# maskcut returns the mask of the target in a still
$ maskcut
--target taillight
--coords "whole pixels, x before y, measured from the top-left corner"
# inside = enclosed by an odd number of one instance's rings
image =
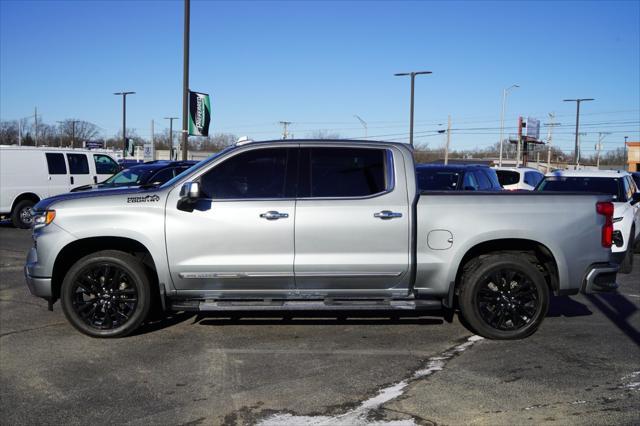
[[[601,243],[603,247],[610,248],[613,242],[613,220],[614,206],[612,202],[596,202],[596,210],[598,214],[605,216],[605,223],[602,228]]]

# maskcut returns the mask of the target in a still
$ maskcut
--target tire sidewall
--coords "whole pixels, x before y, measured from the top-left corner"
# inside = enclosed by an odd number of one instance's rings
[[[627,248],[626,252],[621,265],[620,266],[620,272],[627,274],[632,272],[633,268],[633,261],[635,240],[634,237],[635,230],[632,229],[629,236]]]
[[[12,214],[12,222],[15,227],[22,229],[26,229],[31,228],[32,222],[27,223],[22,220],[21,212],[28,208],[32,208],[36,204],[30,200],[23,200],[17,203]]]
[[[527,261],[511,255],[488,256],[465,280],[460,296],[460,306],[463,317],[474,330],[483,337],[495,339],[517,339],[529,336],[536,331],[548,311],[550,294],[548,286],[542,274],[534,265]],[[539,304],[535,315],[527,325],[515,331],[507,331],[495,329],[485,322],[481,315],[477,300],[478,287],[487,275],[500,269],[512,269],[524,274],[535,286],[538,292]]]
[[[151,299],[149,280],[143,267],[136,258],[125,253],[110,251],[103,251],[86,256],[77,261],[66,274],[62,285],[60,298],[63,311],[69,322],[82,333],[90,336],[106,338],[113,337],[122,337],[134,331],[146,318],[150,309]],[[138,300],[134,313],[127,322],[119,327],[108,330],[97,329],[84,322],[77,314],[73,308],[72,300],[73,294],[73,284],[78,273],[89,266],[102,263],[109,263],[124,269],[135,282],[138,293]]]

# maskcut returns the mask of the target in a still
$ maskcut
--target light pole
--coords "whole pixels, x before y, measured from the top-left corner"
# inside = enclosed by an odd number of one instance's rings
[[[174,119],[178,119],[178,117],[164,117],[164,119],[166,119],[170,121],[169,134],[169,138],[170,156],[170,160],[174,160],[173,149],[173,129],[172,124]]]
[[[182,160],[186,161],[188,157],[188,138],[189,90],[189,56],[190,34],[190,0],[184,0],[184,23],[183,46],[183,86],[182,137],[181,141],[182,149]]]
[[[503,150],[503,143],[504,123],[504,119],[506,103],[506,99],[507,95],[511,90],[515,88],[519,88],[521,86],[515,84],[503,90],[502,107],[501,115],[500,138],[499,164],[499,166],[502,166]]]
[[[364,129],[364,139],[367,139],[368,135],[367,128],[367,124],[362,118],[357,115],[354,115],[355,118],[360,122]]]
[[[575,139],[575,168],[577,169],[579,162],[580,155],[579,150],[579,121],[580,107],[580,103],[584,101],[593,101],[593,98],[579,98],[577,99],[564,99],[563,102],[576,102],[576,116]]]
[[[123,135],[123,159],[126,158],[127,147],[126,128],[126,96],[130,94],[134,94],[137,93],[132,91],[126,92],[122,91],[124,92],[117,92],[113,94],[116,95],[120,95],[122,96],[123,104],[123,131],[122,129]]]
[[[432,74],[432,71],[417,71],[419,72],[397,73],[393,76],[411,76],[411,84],[410,107],[410,139],[409,141],[412,148],[413,146],[413,139],[414,117],[414,96],[415,76],[423,74]]]

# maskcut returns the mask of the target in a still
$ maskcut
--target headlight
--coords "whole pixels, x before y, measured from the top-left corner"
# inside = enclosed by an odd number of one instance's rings
[[[55,210],[47,210],[35,213],[33,220],[33,228],[40,228],[49,225],[54,219],[56,215]]]

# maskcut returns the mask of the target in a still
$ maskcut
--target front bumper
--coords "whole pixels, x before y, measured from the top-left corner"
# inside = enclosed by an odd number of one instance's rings
[[[619,286],[616,280],[616,275],[620,266],[613,263],[605,263],[603,264],[595,264],[590,266],[584,279],[581,291],[585,294],[590,294],[615,291]]]
[[[30,248],[24,270],[25,279],[28,287],[32,295],[49,299],[52,297],[52,293],[51,277],[42,277],[34,276],[33,273],[34,269],[38,263],[36,248]]]

